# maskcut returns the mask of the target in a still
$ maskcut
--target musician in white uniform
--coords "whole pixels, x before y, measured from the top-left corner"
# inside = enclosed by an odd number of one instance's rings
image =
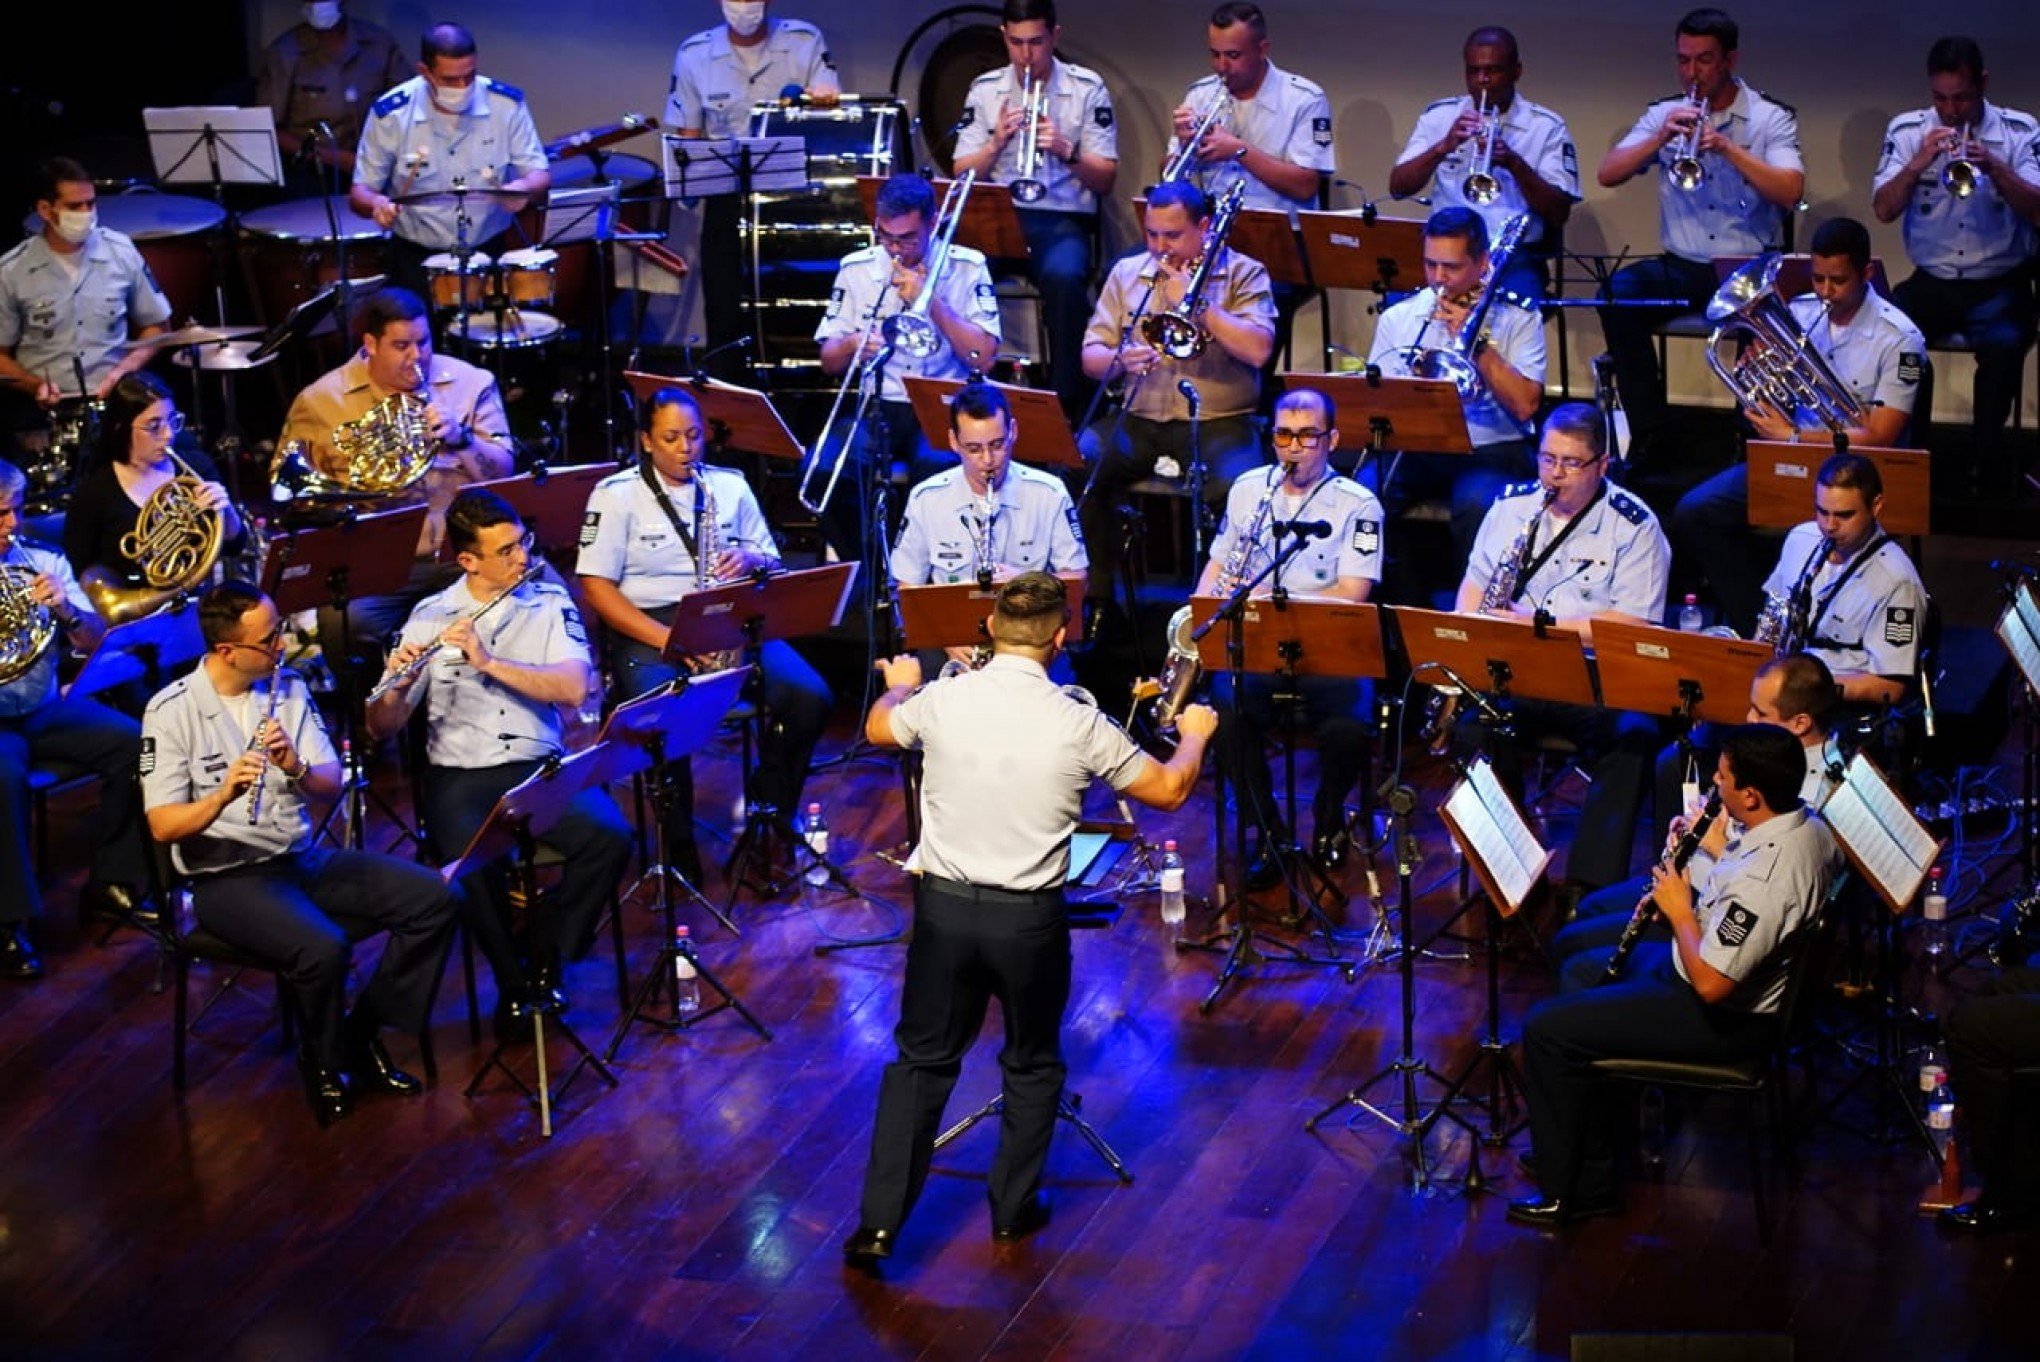
[[[1481,525],[1455,607],[1468,614],[1483,608],[1484,598],[1513,575],[1514,585],[1491,610],[1523,619],[1540,615],[1591,640],[1592,622],[1603,615],[1653,625],[1662,621],[1671,550],[1652,512],[1641,499],[1605,479],[1605,426],[1597,408],[1578,402],[1561,405],[1547,417],[1539,453],[1539,482],[1508,489]],[[1647,715],[1529,700],[1515,700],[1512,731],[1497,733],[1462,711],[1454,742],[1463,757],[1485,748],[1503,781],[1520,790],[1522,747],[1543,733],[1563,734],[1589,754],[1591,782],[1566,865],[1567,878],[1584,890],[1606,886],[1627,877],[1634,832],[1659,739],[1657,722]]]
[[[366,710],[369,732],[381,740],[399,733],[420,703],[426,711],[426,759],[421,808],[432,850],[442,864],[459,858],[502,795],[563,753],[561,710],[577,710],[587,699],[596,676],[584,624],[564,586],[530,574],[532,538],[510,505],[491,491],[472,489],[457,495],[447,513],[447,533],[463,576],[413,609],[384,674],[397,684]],[[518,941],[512,937],[503,861],[470,868],[461,880],[464,921],[487,957],[498,987],[498,1028],[507,1029],[514,1014],[555,1010],[561,964],[584,953],[603,905],[615,889],[631,850],[631,832],[607,791],[589,788],[576,796],[567,814],[539,837],[563,857],[562,878]]]

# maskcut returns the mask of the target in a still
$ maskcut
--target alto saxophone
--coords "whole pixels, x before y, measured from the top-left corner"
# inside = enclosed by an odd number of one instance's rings
[[[735,578],[726,578],[717,573],[715,566],[721,555],[720,534],[716,502],[705,466],[696,465],[693,479],[696,490],[696,556],[697,576],[704,590],[727,585]],[[726,670],[741,665],[743,654],[741,648],[700,655],[696,662],[696,674]]]
[[[1170,733],[1180,712],[1190,700],[1201,677],[1202,665],[1192,636],[1194,625],[1191,606],[1187,603],[1172,615],[1167,627],[1166,644],[1169,653],[1159,678],[1152,682],[1143,682],[1140,689],[1155,698],[1153,718],[1159,730]],[[1273,497],[1289,476],[1280,466],[1273,471],[1255,513],[1221,565],[1213,586],[1218,594],[1231,595],[1245,579],[1252,551],[1268,521]]]
[[[1482,614],[1504,609],[1513,602],[1528,556],[1535,529],[1557,495],[1556,488],[1546,488],[1536,510],[1528,517],[1508,550],[1498,561],[1484,589],[1477,609]],[[1458,691],[1436,690],[1430,702],[1423,736],[1432,755],[1442,757],[1450,745],[1450,737],[1459,702]]]

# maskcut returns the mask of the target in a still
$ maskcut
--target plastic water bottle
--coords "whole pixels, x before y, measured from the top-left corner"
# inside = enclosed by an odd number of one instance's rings
[[[1919,1064],[1918,1079],[1920,1090],[1924,1093],[1931,1094],[1946,1081],[1947,1073],[1945,1062],[1935,1045],[1929,1043],[1922,1051]]]
[[[1704,619],[1696,594],[1689,593],[1685,597],[1678,616],[1678,627],[1680,631],[1697,633],[1703,631]]]
[[[1944,1074],[1936,1084],[1927,1101],[1927,1124],[1938,1140],[1945,1140],[1954,1127],[1956,1103]]]
[[[673,941],[674,959],[675,1013],[688,1014],[698,1012],[701,1004],[698,973],[693,957],[693,949],[689,929],[685,924],[675,925]]]
[[[805,882],[811,886],[827,885],[829,878],[828,870],[824,862],[829,850],[829,831],[819,802],[811,802],[807,807],[803,831],[804,839],[814,858],[805,872]]]
[[[1937,865],[1930,872],[1929,883],[1922,905],[1923,931],[1923,949],[1930,960],[1938,964],[1948,951],[1949,943],[1946,922],[1948,904],[1943,883],[1943,868]]]
[[[1186,916],[1185,883],[1185,866],[1174,838],[1164,842],[1159,878],[1161,898],[1160,903],[1160,915],[1163,923],[1171,926],[1183,923]]]

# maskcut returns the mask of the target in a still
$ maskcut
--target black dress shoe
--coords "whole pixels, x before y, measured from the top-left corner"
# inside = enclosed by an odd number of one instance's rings
[[[1974,1200],[1945,1208],[1938,1213],[1937,1222],[1942,1228],[1965,1233],[1984,1235],[2003,1232],[2020,1227],[2025,1222],[2003,1206],[1985,1196],[1980,1196]]]
[[[1050,1204],[1044,1194],[1036,1193],[1012,1220],[1002,1223],[995,1222],[991,1234],[995,1241],[1005,1243],[1023,1240],[1047,1226],[1051,1218]]]
[[[1336,827],[1330,830],[1318,832],[1313,839],[1313,856],[1327,871],[1336,871],[1345,864],[1351,849],[1351,836],[1344,827]]]
[[[302,1068],[307,1099],[315,1118],[322,1129],[348,1116],[352,1110],[352,1093],[345,1074],[337,1070],[308,1065]]]
[[[1262,843],[1256,847],[1245,868],[1244,875],[1244,887],[1250,891],[1263,891],[1274,887],[1282,881],[1281,864],[1270,843]]]
[[[379,1037],[371,1033],[357,1040],[354,1050],[351,1072],[356,1081],[366,1086],[383,1092],[401,1096],[416,1096],[422,1094],[425,1086],[420,1079],[397,1067]]]
[[[28,939],[25,926],[21,924],[0,924],[0,977],[30,982],[43,976],[43,966],[38,954]]]
[[[854,1265],[870,1266],[891,1256],[896,1236],[896,1231],[861,1226],[844,1242],[843,1253],[846,1261]]]
[[[1511,1200],[1506,1213],[1509,1220],[1536,1228],[1555,1229],[1582,1219],[1619,1214],[1621,1207],[1619,1199],[1587,1201],[1549,1197],[1541,1195]]]
[[[147,928],[153,928],[160,924],[160,915],[153,901],[139,894],[128,884],[106,881],[88,881],[80,894],[80,917],[105,917]]]

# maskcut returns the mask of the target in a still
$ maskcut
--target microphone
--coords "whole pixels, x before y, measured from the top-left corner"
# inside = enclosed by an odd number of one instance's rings
[[[754,338],[748,333],[709,349],[696,357],[692,365],[691,378],[698,383],[705,382],[709,377],[705,371],[707,363],[723,354],[749,346]]]
[[[1197,414],[1201,404],[1201,397],[1196,385],[1192,380],[1186,378],[1178,381],[1177,390],[1187,400],[1193,419]]]
[[[1320,538],[1329,538],[1334,530],[1329,521],[1322,519],[1310,520],[1274,520],[1272,524],[1275,536],[1292,535],[1304,541]]]
[[[1427,662],[1412,670],[1417,671],[1429,670],[1441,672],[1478,708],[1484,718],[1497,727],[1507,727],[1509,720],[1483,693],[1473,687],[1448,664],[1441,662]]]

